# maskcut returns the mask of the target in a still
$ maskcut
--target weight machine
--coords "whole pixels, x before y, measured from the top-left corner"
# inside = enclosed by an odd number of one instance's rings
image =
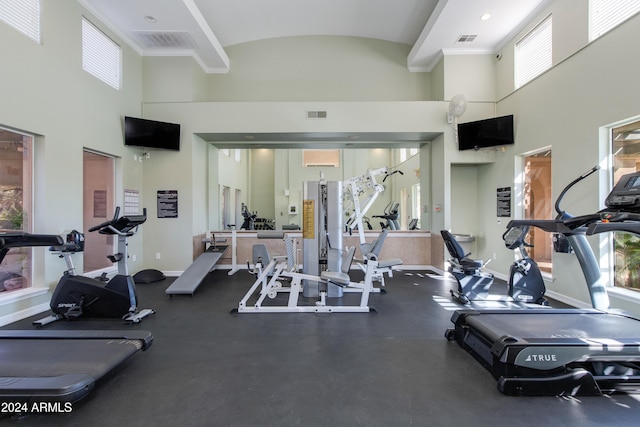
[[[364,175],[344,181],[326,181],[322,175],[320,181],[304,182],[303,219],[303,273],[297,271],[298,264],[294,258],[293,239],[286,238],[287,256],[270,258],[265,245],[254,245],[253,263],[255,268],[250,271],[256,275],[257,279],[234,311],[241,313],[294,312],[368,312],[372,310],[368,305],[370,293],[382,291],[372,285],[386,272],[390,274],[393,266],[401,264],[402,260],[378,261],[378,255],[387,230],[373,243],[367,244],[363,233],[362,219],[376,198],[385,188],[376,181],[376,175],[384,174],[385,178],[395,172],[389,173],[386,167],[374,171],[370,170]],[[343,250],[344,210],[344,200],[350,201],[354,209],[348,220],[348,228],[357,228],[360,236],[360,247],[365,259],[361,267],[365,274],[364,281],[356,283],[350,280],[349,273],[355,252],[355,247]],[[342,298],[345,292],[360,293],[359,305],[348,305],[328,306],[326,298]],[[275,299],[279,293],[289,293],[287,305],[262,305],[266,298]],[[317,298],[314,305],[301,305],[300,294],[306,298]],[[360,197],[371,190],[364,202],[364,208],[360,207]],[[259,288],[258,296],[251,306],[249,301]]]
[[[361,245],[366,243],[364,234],[363,219],[368,210],[370,209],[376,199],[384,190],[383,185],[377,182],[377,176],[384,175],[382,182],[395,173],[404,174],[399,170],[391,171],[386,167],[375,169],[370,169],[364,174],[341,181],[344,188],[344,197],[346,201],[346,208],[351,208],[353,209],[346,222],[346,227],[350,231],[357,229]],[[366,194],[366,196],[361,202],[360,198]]]
[[[256,275],[256,280],[235,309],[231,312],[238,313],[297,313],[368,312],[376,310],[368,305],[369,297],[372,287],[372,275],[377,262],[372,262],[363,282],[352,282],[348,274],[355,250],[355,246],[351,248],[341,256],[342,266],[340,271],[323,271],[318,275],[298,273],[294,256],[294,241],[290,238],[285,238],[287,255],[270,258],[265,245],[255,245],[254,250],[254,269],[249,271]],[[328,305],[326,299],[331,285],[342,289],[360,293],[359,303],[355,305]],[[304,294],[306,283],[312,283],[316,285],[316,300],[306,304],[299,297]],[[275,301],[279,294],[288,294],[286,305],[274,303],[266,304],[267,298]]]
[[[350,178],[342,182],[345,189],[344,194],[345,205],[353,210],[346,221],[346,227],[349,232],[355,229],[358,231],[361,252],[364,258],[363,263],[357,263],[366,274],[368,262],[375,261],[376,267],[372,274],[372,281],[385,285],[384,278],[385,273],[392,277],[393,267],[402,264],[402,260],[397,259],[382,261],[378,259],[384,241],[389,229],[384,229],[375,241],[367,244],[364,233],[363,219],[379,195],[384,191],[384,186],[377,181],[377,177],[383,175],[382,182],[385,182],[388,177],[397,173],[404,174],[399,170],[391,171],[386,167],[375,169],[368,169],[365,174]],[[381,288],[372,287],[372,292],[382,292]]]

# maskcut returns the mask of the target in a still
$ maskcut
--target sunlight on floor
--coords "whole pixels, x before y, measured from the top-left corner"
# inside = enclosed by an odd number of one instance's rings
[[[434,301],[444,309],[448,311],[454,311],[460,309],[461,307],[460,305],[455,303],[449,298],[442,297],[440,296],[435,296],[435,295],[432,297]]]

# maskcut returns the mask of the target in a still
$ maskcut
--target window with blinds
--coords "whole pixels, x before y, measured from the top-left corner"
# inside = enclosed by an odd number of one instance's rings
[[[627,19],[640,11],[640,0],[590,0],[589,5],[589,41],[592,41],[620,24]]]
[[[83,69],[109,85],[116,89],[120,89],[121,75],[121,47],[101,31],[85,18],[83,18],[82,25],[82,63]]]
[[[0,2],[0,19],[40,44],[40,0],[4,0]]]
[[[518,42],[515,47],[515,85],[516,89],[522,86],[548,69],[552,67],[552,16],[550,15],[538,25]]]

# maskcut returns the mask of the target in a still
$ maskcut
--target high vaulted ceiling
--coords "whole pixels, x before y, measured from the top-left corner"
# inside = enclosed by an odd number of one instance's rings
[[[238,44],[271,38],[310,35],[331,35],[365,37],[407,44],[413,46],[406,62],[410,71],[430,71],[444,53],[496,53],[511,38],[526,25],[533,16],[548,4],[551,0],[77,0],[143,56],[193,56],[205,71],[211,73],[224,73],[230,71],[230,62],[224,48]],[[480,19],[485,14],[492,15],[488,20]]]

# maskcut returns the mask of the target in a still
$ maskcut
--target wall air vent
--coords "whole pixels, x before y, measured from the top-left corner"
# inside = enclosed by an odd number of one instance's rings
[[[470,43],[476,40],[477,35],[473,34],[464,34],[462,35],[461,35],[457,38],[456,43]]]
[[[196,43],[188,32],[177,32],[167,31],[163,32],[143,31],[132,31],[132,34],[140,45],[145,49],[163,48],[180,49],[197,49],[198,47]]]
[[[310,119],[326,119],[327,117],[327,111],[307,111],[307,118]]]

